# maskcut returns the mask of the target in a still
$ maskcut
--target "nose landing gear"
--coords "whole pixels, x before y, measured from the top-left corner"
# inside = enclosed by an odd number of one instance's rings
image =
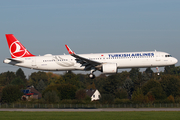
[[[159,70],[159,69],[160,68],[156,67],[158,77],[160,75]]]

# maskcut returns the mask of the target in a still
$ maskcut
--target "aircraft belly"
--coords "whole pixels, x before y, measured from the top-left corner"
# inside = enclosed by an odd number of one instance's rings
[[[31,62],[25,62],[23,63],[18,63],[14,65],[27,68],[31,68],[29,69],[33,68]]]

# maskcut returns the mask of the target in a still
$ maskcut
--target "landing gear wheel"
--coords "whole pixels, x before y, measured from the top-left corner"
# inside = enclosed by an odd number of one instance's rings
[[[95,75],[91,73],[90,72],[89,77],[90,79],[94,79],[95,77]]]
[[[158,77],[160,75],[159,70],[159,69],[160,68],[156,67]]]

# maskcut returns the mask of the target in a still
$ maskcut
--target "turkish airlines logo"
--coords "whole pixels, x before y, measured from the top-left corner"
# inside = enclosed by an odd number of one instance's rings
[[[23,47],[19,41],[15,41],[17,42],[13,42],[10,47],[10,52],[12,56],[16,58],[17,57],[22,57],[26,54],[27,50]]]

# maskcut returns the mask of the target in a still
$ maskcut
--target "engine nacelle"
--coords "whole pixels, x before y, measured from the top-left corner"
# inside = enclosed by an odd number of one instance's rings
[[[105,73],[117,73],[117,64],[115,63],[106,63],[108,64],[103,64],[102,67],[102,72]]]

